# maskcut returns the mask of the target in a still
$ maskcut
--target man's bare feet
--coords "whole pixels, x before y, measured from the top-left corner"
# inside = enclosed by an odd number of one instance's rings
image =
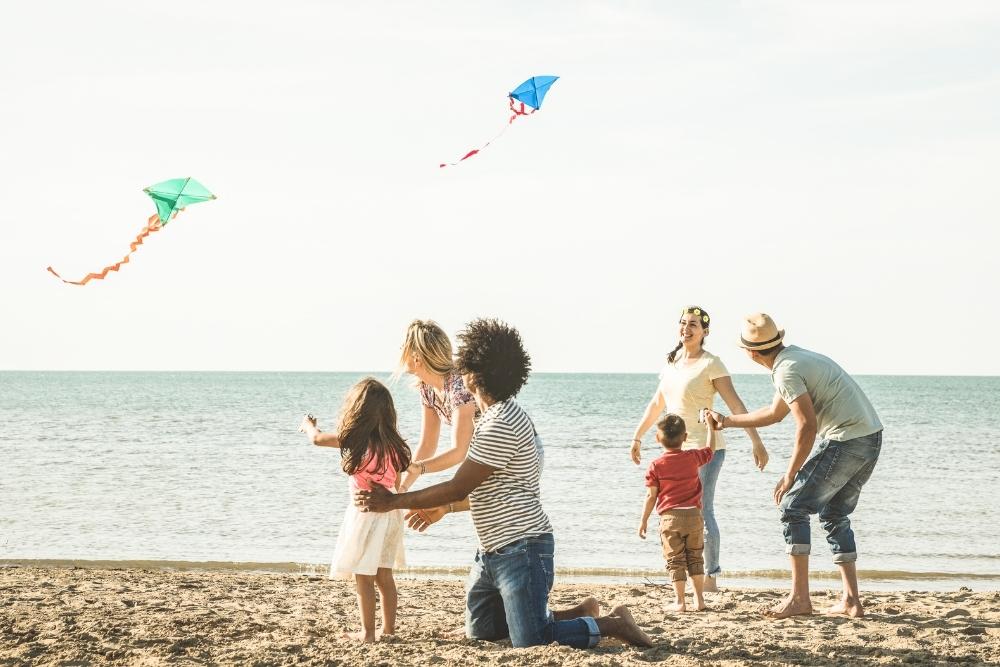
[[[376,640],[380,641],[385,638],[390,640],[395,638],[395,633],[394,629],[388,630],[381,629],[376,632]]]
[[[682,600],[680,601],[675,601],[674,603],[667,605],[667,610],[675,612],[683,613],[687,611],[686,601]]]
[[[706,604],[703,599],[701,600],[696,600],[695,611],[704,611],[708,609]]]
[[[843,598],[841,601],[827,608],[823,613],[826,615],[841,615],[853,618],[860,618],[864,617],[864,610],[861,601],[856,598]]]
[[[600,604],[596,598],[588,596],[581,601],[577,608],[582,612],[581,616],[586,616],[594,618],[598,617],[600,614]]]
[[[704,578],[703,592],[718,592],[717,580],[715,576],[706,575]]]
[[[351,640],[363,643],[373,643],[378,641],[374,632],[367,632],[363,631],[351,632],[347,632],[342,635],[344,637]]]
[[[813,613],[811,602],[809,599],[802,600],[790,595],[771,608],[763,612],[765,616],[774,619],[781,619],[799,615],[809,615]]]
[[[553,610],[553,616],[556,621],[569,620],[582,617],[590,617],[595,618],[600,615],[600,603],[594,598],[588,596],[575,606],[571,608],[562,610]]]
[[[646,633],[638,626],[628,608],[623,605],[613,609],[610,615],[596,619],[600,630],[603,636],[616,638],[633,645],[647,647],[651,647],[653,643]]]

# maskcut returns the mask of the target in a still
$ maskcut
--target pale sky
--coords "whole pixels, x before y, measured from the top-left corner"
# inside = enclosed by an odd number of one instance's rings
[[[978,2],[563,2],[254,2],[90,0],[7,4],[0,21],[0,369],[383,370],[393,366],[406,324],[415,317],[436,319],[451,333],[476,316],[499,316],[521,329],[536,370],[655,372],[676,340],[675,323],[682,304],[697,303],[714,315],[709,345],[736,373],[756,370],[735,346],[741,314],[770,311],[792,342],[828,354],[855,373],[1000,374],[997,247],[1000,240],[1000,2]],[[154,208],[141,189],[160,180],[193,175],[220,198],[190,208],[147,243],[119,273],[81,288],[63,285],[44,270],[50,264],[71,280],[119,260]],[[437,169],[491,138],[507,122],[506,94],[526,77],[559,75],[539,114],[518,121],[498,142],[457,168]]]

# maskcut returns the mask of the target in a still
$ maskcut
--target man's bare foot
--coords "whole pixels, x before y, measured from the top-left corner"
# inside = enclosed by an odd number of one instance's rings
[[[376,640],[380,641],[384,638],[388,638],[390,639],[395,638],[395,632],[394,628],[392,629],[381,629],[376,632]]]
[[[771,608],[763,612],[765,616],[774,619],[781,619],[799,615],[810,615],[813,611],[810,599],[802,600],[790,595]]]
[[[682,613],[687,612],[686,601],[677,601],[668,605],[667,608],[670,611]]]
[[[700,600],[696,600],[695,611],[704,611],[708,609],[707,605],[703,599],[698,599]]]
[[[633,645],[647,647],[651,647],[653,643],[637,624],[626,606],[620,606],[613,609],[609,616],[600,617],[596,619],[600,631],[603,636],[616,638]]]
[[[718,592],[717,580],[715,576],[706,575],[704,578],[703,591],[706,592]]]
[[[841,615],[853,618],[860,618],[864,617],[864,610],[860,600],[856,598],[844,598],[839,602],[827,608],[823,613],[826,615]]]
[[[363,631],[351,632],[347,632],[343,634],[343,637],[355,641],[363,643],[373,643],[378,641],[374,632],[367,632]]]
[[[569,609],[557,610],[553,610],[553,616],[555,621],[570,620],[582,617],[590,617],[595,618],[600,615],[600,603],[594,598],[588,596],[575,606]]]

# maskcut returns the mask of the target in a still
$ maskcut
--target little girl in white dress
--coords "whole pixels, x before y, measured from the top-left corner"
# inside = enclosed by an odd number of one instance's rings
[[[351,637],[366,642],[375,641],[375,590],[377,586],[382,602],[383,625],[381,635],[395,635],[395,618],[398,599],[392,569],[405,566],[402,512],[398,510],[384,513],[357,512],[352,496],[356,490],[370,490],[375,483],[395,493],[398,489],[399,471],[405,471],[411,460],[410,450],[398,432],[396,412],[388,388],[373,378],[365,378],[351,389],[344,401],[337,433],[320,432],[311,416],[305,417],[300,427],[315,445],[340,448],[342,457],[342,468],[350,477],[347,507],[336,545],[330,576],[353,576],[356,583],[362,630]]]

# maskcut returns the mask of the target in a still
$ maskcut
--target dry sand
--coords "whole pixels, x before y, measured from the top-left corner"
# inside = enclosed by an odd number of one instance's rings
[[[397,636],[375,645],[358,645],[340,637],[344,630],[355,629],[357,615],[352,584],[320,577],[234,572],[188,572],[10,567],[0,569],[0,665],[43,664],[206,664],[449,665],[463,666],[496,665],[693,665],[905,663],[912,664],[1000,664],[1000,592],[974,593],[966,589],[941,593],[890,592],[865,594],[869,615],[864,621],[818,615],[774,622],[761,617],[760,610],[780,597],[778,591],[730,590],[708,595],[711,612],[678,614],[662,611],[671,594],[665,587],[638,584],[612,585],[557,584],[551,598],[554,607],[571,605],[585,593],[593,593],[607,609],[622,603],[630,605],[637,620],[654,639],[655,647],[642,650],[606,640],[597,648],[585,652],[555,645],[516,650],[507,645],[450,638],[450,632],[461,625],[464,599],[460,581],[399,579],[400,604]],[[833,593],[813,594],[814,607],[831,603]]]

